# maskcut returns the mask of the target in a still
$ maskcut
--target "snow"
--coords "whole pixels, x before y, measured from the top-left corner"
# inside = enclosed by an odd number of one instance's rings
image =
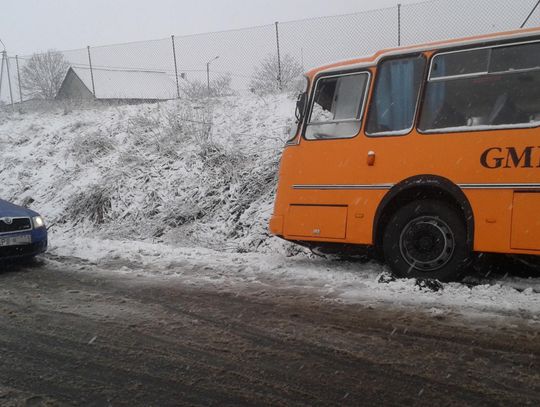
[[[438,133],[462,132],[477,131],[501,130],[502,129],[523,129],[532,128],[540,126],[540,121],[535,120],[527,123],[512,124],[490,125],[478,125],[450,127],[433,129],[426,130],[422,130],[422,132],[427,134]]]
[[[376,263],[363,264],[316,257],[296,246],[269,235],[268,222],[272,209],[279,158],[287,137],[284,131],[293,120],[295,99],[286,95],[260,96],[253,95],[200,101],[170,101],[162,103],[125,106],[90,105],[76,108],[62,105],[24,113],[0,113],[0,147],[3,152],[0,170],[3,176],[2,198],[27,205],[44,215],[49,225],[51,261],[60,256],[87,259],[103,269],[110,267],[118,272],[146,274],[235,293],[247,289],[295,290],[309,292],[323,300],[375,306],[380,303],[417,307],[435,317],[458,314],[476,318],[504,318],[517,315],[532,324],[540,324],[540,278],[495,277],[482,279],[474,284],[450,283],[437,292],[421,287],[415,280],[392,280],[384,266]]]
[[[334,121],[334,113],[330,111],[326,110],[320,105],[318,103],[314,103],[312,110],[310,123],[315,124],[326,123]]]
[[[55,108],[0,117],[0,146],[4,154],[0,169],[3,176],[2,198],[19,203],[31,203],[31,207],[44,215],[52,229],[61,233],[75,229],[81,235],[93,234],[113,238],[156,241],[195,246],[225,247],[229,250],[250,251],[261,245],[278,247],[280,243],[268,242],[268,222],[272,209],[279,158],[287,137],[284,130],[293,120],[295,100],[286,95],[263,97],[252,95],[247,97],[233,97],[207,101],[169,101],[161,103],[124,106],[91,105],[87,108]]]
[[[540,278],[522,279],[510,278],[473,286],[457,283],[443,284],[443,289],[437,292],[420,288],[413,279],[403,279],[382,283],[380,277],[388,272],[386,268],[378,263],[360,264],[356,262],[338,261],[302,254],[287,256],[281,253],[235,253],[199,247],[194,248],[144,242],[109,240],[62,235],[54,237],[53,252],[59,255],[85,258],[102,267],[110,263],[116,266],[125,265],[123,272],[149,274],[181,279],[183,284],[198,286],[211,286],[218,291],[239,292],[250,288],[292,290],[314,293],[324,300],[355,304],[374,305],[383,303],[406,307],[420,307],[433,316],[457,314],[476,319],[508,316],[517,314],[540,327]]]
[[[405,135],[411,132],[412,129],[410,128],[408,129],[392,131],[388,131],[371,133],[368,135],[374,137],[385,136],[400,136]]]

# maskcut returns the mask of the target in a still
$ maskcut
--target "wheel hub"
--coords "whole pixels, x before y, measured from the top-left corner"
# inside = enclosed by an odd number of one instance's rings
[[[400,237],[400,249],[402,256],[411,267],[419,270],[428,272],[437,270],[445,266],[451,259],[455,249],[455,244],[454,235],[451,229],[445,222],[438,218],[433,216],[423,216],[415,219],[408,223],[403,230]]]

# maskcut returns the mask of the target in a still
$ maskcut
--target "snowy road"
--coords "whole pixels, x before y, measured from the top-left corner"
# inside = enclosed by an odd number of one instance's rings
[[[212,273],[220,277],[213,281],[201,263],[182,261],[170,266],[171,273],[156,272],[144,264],[133,265],[121,260],[90,262],[70,257],[50,256],[40,264],[0,273],[0,356],[0,404],[5,405],[255,405],[461,405],[540,405],[540,321],[526,309],[488,306],[480,300],[475,312],[461,313],[446,307],[434,308],[430,296],[412,305],[405,302],[376,301],[368,295],[364,301],[339,301],[340,294],[322,294],[323,286],[317,286],[315,275],[301,277],[313,284],[279,285],[276,279],[257,278],[239,285],[232,276],[246,275],[248,266],[223,259],[211,264]],[[534,292],[521,292],[535,308]],[[514,299],[496,289],[490,294]],[[447,304],[453,294],[438,297]],[[281,277],[290,282],[284,270]]]

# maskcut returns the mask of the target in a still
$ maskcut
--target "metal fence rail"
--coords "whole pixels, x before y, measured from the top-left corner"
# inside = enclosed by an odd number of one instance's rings
[[[171,89],[165,93],[156,91],[154,99],[226,94],[230,93],[287,91],[296,87],[299,74],[309,68],[331,62],[365,55],[384,48],[514,29],[538,25],[540,14],[537,0],[519,0],[511,2],[504,0],[433,0],[424,2],[346,15],[308,19],[228,31],[172,37],[163,39],[83,48],[61,52],[68,64],[75,68],[89,70],[94,83],[90,90],[97,98],[115,96],[119,99],[127,97],[127,93],[151,99],[157,75],[168,78],[167,84]],[[33,56],[13,56],[3,52],[0,74],[0,104],[15,104],[37,97],[25,87],[24,68]]]

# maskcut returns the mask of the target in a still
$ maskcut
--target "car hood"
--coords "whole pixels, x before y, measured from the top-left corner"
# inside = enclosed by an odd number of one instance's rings
[[[38,214],[31,210],[14,204],[4,200],[0,199],[0,217],[28,217],[37,216]]]

